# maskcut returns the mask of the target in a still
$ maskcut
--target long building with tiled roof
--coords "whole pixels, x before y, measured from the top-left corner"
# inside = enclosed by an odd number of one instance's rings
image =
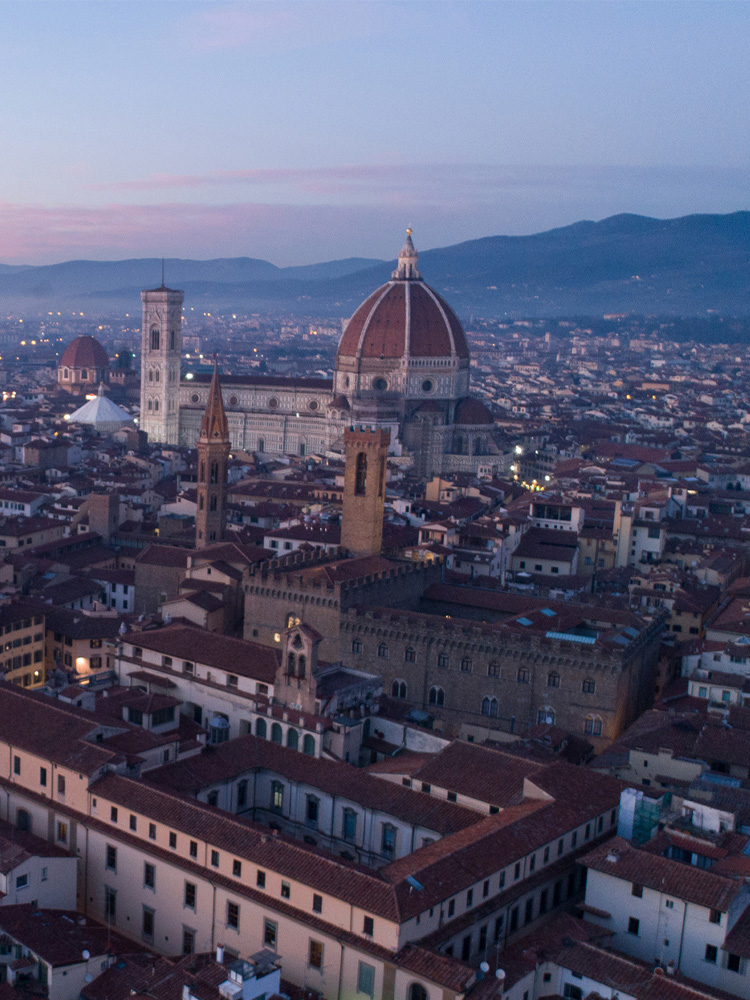
[[[198,952],[221,944],[232,953],[250,955],[265,946],[283,956],[285,978],[329,996],[354,996],[361,975],[372,981],[374,995],[406,1000],[412,982],[420,985],[428,999],[460,1000],[477,981],[470,966],[491,936],[500,947],[580,891],[574,863],[582,851],[612,835],[617,825],[620,782],[587,774],[586,797],[567,764],[544,769],[529,762],[529,778],[517,804],[493,812],[452,803],[426,786],[407,788],[334,764],[324,778],[325,761],[293,761],[281,747],[260,748],[254,739],[245,741],[257,776],[267,769],[288,788],[292,772],[299,787],[331,799],[361,783],[387,864],[378,868],[344,858],[338,853],[137,777],[134,763],[106,750],[106,730],[82,711],[0,685],[0,782],[11,818],[23,815],[26,827],[78,853],[85,892],[83,912],[140,941],[145,926],[151,948],[172,955],[186,935]],[[417,821],[433,819],[433,843],[416,844],[401,857],[389,861],[389,815]],[[191,766],[189,758],[174,769],[178,785],[191,788],[190,767],[195,768],[198,785],[221,774],[232,785],[235,804],[238,782],[245,779],[231,763],[228,744],[225,770],[213,763],[209,750]],[[503,751],[479,751],[501,774],[510,759]],[[323,966],[311,973],[308,961],[311,939],[324,950]],[[282,809],[282,799],[269,799],[268,810]]]

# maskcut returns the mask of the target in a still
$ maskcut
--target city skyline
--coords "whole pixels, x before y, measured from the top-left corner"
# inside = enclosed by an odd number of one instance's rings
[[[351,256],[393,257],[395,236],[412,223],[422,249],[489,235],[530,233],[626,211],[661,217],[747,209],[750,137],[740,115],[747,89],[743,45],[750,18],[745,4],[542,3],[225,3],[5,3],[4,8],[4,196],[0,206],[0,263],[41,264],[73,258],[109,259],[136,256],[261,257],[283,266]]]

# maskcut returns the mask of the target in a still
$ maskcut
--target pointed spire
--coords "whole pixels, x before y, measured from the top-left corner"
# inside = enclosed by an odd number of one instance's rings
[[[398,280],[421,280],[421,275],[417,268],[418,259],[418,255],[412,240],[412,230],[410,226],[407,230],[407,234],[405,242],[398,256],[398,267],[392,274],[392,278]]]
[[[218,362],[215,357],[215,366],[209,391],[208,400],[202,422],[199,441],[214,441],[229,440],[228,422],[224,407],[218,371]]]

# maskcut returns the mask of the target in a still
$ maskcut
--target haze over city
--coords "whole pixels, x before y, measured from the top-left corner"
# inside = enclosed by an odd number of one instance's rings
[[[626,211],[663,217],[747,208],[750,154],[746,52],[750,7],[736,3],[360,3],[6,3],[2,5],[3,199],[0,205],[0,263],[41,264],[76,258],[256,256],[283,266],[351,256],[392,258],[396,234],[413,223],[423,249],[499,233],[524,234]]]

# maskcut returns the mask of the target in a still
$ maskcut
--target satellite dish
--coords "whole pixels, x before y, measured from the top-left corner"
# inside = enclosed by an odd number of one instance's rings
[[[87,949],[82,952],[82,958],[87,961],[90,957],[90,953]]]
[[[489,970],[490,966],[488,965],[490,964],[485,961],[483,961],[480,965],[480,969],[482,972],[486,974]]]

